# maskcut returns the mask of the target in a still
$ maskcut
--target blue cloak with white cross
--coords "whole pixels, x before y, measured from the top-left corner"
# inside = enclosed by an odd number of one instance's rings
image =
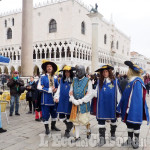
[[[97,97],[97,111],[96,116],[97,120],[115,120],[116,118],[116,112],[117,98],[117,94],[118,80],[113,80],[113,85],[111,82],[109,83],[104,82],[102,88],[100,89],[99,83],[98,81],[98,86],[97,90],[98,88]]]

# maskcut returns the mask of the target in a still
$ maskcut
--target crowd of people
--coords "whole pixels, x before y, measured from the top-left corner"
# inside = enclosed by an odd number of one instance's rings
[[[58,76],[54,75],[57,70],[57,65],[53,62],[44,60],[41,66],[44,72],[41,76],[38,81],[34,82],[34,77],[30,77],[30,80],[25,88],[24,83],[20,77],[17,71],[14,72],[12,77],[7,84],[10,89],[11,100],[10,103],[10,116],[12,116],[14,111],[14,103],[15,105],[15,115],[19,116],[19,97],[21,93],[25,90],[27,90],[26,99],[29,104],[29,111],[26,113],[30,114],[35,113],[35,121],[43,121],[45,128],[45,133],[46,135],[50,134],[49,123],[49,119],[51,116],[51,130],[59,131],[61,130],[55,126],[58,117],[66,126],[64,137],[70,138],[70,132],[74,126],[75,130],[75,138],[70,142],[76,142],[80,140],[80,130],[81,126],[85,126],[87,133],[87,137],[89,140],[91,136],[90,119],[90,115],[95,115],[98,123],[99,131],[99,138],[100,140],[98,145],[101,147],[106,143],[105,135],[106,129],[105,123],[109,120],[110,122],[110,134],[111,140],[115,140],[116,136],[115,134],[117,127],[116,121],[119,116],[126,125],[128,130],[128,140],[122,145],[131,145],[135,149],[139,147],[139,137],[141,125],[144,120],[149,124],[149,116],[148,107],[146,101],[146,90],[149,96],[150,79],[148,73],[143,79],[143,69],[136,65],[130,61],[125,61],[125,65],[129,66],[129,71],[128,69],[127,75],[119,75],[118,71],[114,76],[114,67],[110,65],[104,65],[99,68],[93,75],[86,75],[85,67],[81,65],[75,68],[70,66],[65,65],[59,72]],[[0,125],[0,132],[7,132],[3,129]]]

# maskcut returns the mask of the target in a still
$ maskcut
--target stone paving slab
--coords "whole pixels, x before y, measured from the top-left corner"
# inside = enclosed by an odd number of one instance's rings
[[[5,128],[8,130],[6,133],[0,134],[0,150],[51,150],[49,149],[58,150],[70,150],[70,149],[74,150],[78,149],[87,150],[93,150],[91,149],[97,150],[101,149],[102,150],[132,150],[132,148],[128,147],[122,147],[121,144],[122,141],[127,139],[127,134],[126,125],[119,119],[118,118],[117,125],[116,137],[117,136],[116,142],[112,141],[109,139],[110,135],[110,124],[106,122],[106,145],[100,148],[96,146],[98,142],[98,136],[99,138],[97,123],[95,116],[91,116],[90,122],[92,128],[91,128],[93,140],[89,141],[86,140],[86,132],[85,127],[81,127],[81,133],[82,131],[81,140],[82,138],[81,143],[78,144],[73,147],[66,142],[65,144],[64,139],[65,138],[55,140],[54,141],[52,137],[46,135],[45,137],[45,133],[44,126],[42,122],[36,122],[34,119],[34,114],[26,114],[28,110],[28,106],[26,109],[26,103],[22,102],[22,103],[20,107],[20,112],[21,116],[17,116],[13,115],[12,117],[8,117],[10,123],[9,125],[7,124],[5,114],[2,114],[2,120],[3,128]],[[140,146],[139,150],[150,150],[150,133],[149,126],[147,126],[146,122],[143,122],[143,124],[141,128],[140,139]],[[58,135],[58,137],[62,136],[63,137],[65,131],[65,125],[61,121],[57,121],[56,125],[61,129],[61,132],[51,132],[52,134],[50,135],[54,136]],[[147,98],[148,105],[150,108],[150,97]],[[9,106],[7,106],[7,114],[9,114]],[[74,136],[73,129],[71,133],[72,138]],[[43,140],[44,142],[41,141]],[[61,145],[60,143],[61,140]]]

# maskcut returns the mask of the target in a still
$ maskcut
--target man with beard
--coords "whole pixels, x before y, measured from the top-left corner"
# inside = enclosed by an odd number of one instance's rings
[[[56,125],[56,121],[57,115],[56,110],[56,106],[54,102],[53,97],[54,93],[57,91],[58,85],[58,81],[55,77],[54,79],[54,74],[57,70],[57,65],[53,62],[49,62],[51,61],[44,60],[42,66],[41,66],[45,73],[45,75],[43,75],[39,81],[38,86],[37,88],[42,91],[41,100],[42,116],[45,127],[45,133],[48,135],[50,132],[49,128],[49,124],[48,120],[49,120],[51,114],[51,130],[60,131],[55,125]]]
[[[85,67],[83,66],[78,66],[77,69],[76,74],[77,78],[74,78],[70,91],[70,102],[72,102],[73,103],[70,117],[70,121],[72,121],[75,127],[75,130],[76,136],[74,140],[72,140],[72,142],[76,142],[76,141],[80,140],[80,126],[82,125],[86,126],[87,132],[87,138],[90,138],[91,133],[90,130],[90,125],[89,121],[90,117],[90,102],[93,96],[92,95],[92,82],[86,77],[85,76]]]

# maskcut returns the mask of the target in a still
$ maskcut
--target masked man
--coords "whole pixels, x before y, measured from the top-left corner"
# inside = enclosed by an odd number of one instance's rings
[[[77,142],[76,141],[80,140],[80,125],[86,126],[87,132],[87,138],[90,138],[90,133],[91,135],[90,129],[90,125],[89,121],[90,115],[90,102],[92,98],[92,82],[86,77],[85,76],[85,70],[84,66],[79,66],[77,67],[76,76],[78,77],[74,78],[70,91],[70,101],[73,103],[70,117],[70,121],[72,121],[75,127],[75,133],[76,135],[75,140],[71,141],[73,142]]]
[[[51,130],[60,131],[55,125],[56,125],[56,121],[57,115],[56,110],[56,106],[54,102],[53,97],[54,94],[57,90],[58,86],[58,82],[57,78],[54,78],[54,74],[57,70],[57,65],[55,63],[45,60],[44,59],[42,66],[41,66],[45,73],[45,75],[43,75],[39,81],[38,86],[37,88],[42,91],[41,100],[42,116],[45,127],[45,133],[48,135],[50,133],[49,129],[49,125],[48,121],[51,114]]]

